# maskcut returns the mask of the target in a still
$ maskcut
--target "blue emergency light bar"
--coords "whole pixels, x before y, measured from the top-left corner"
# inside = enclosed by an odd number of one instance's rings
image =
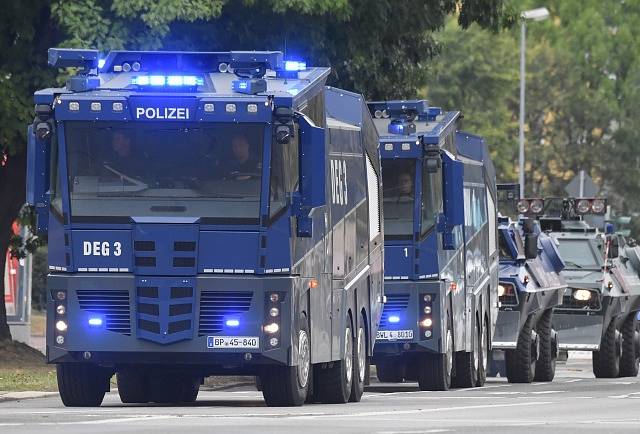
[[[204,84],[204,81],[202,77],[194,76],[188,75],[190,76],[172,75],[168,76],[160,75],[149,75],[147,76],[134,76],[131,81],[132,84],[140,86],[162,87],[166,86],[177,87],[189,87],[200,86]]]
[[[234,80],[232,83],[232,90],[239,93],[253,95],[263,92],[267,92],[267,83],[265,79],[259,78],[247,78],[245,79]]]
[[[400,321],[400,317],[397,315],[390,315],[388,318],[388,322],[391,323],[399,323]]]
[[[307,69],[307,67],[306,62],[287,60],[289,61],[285,61],[285,70],[288,71],[302,71]]]

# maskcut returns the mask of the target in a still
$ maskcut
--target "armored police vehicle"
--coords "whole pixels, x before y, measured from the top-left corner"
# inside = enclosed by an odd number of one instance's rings
[[[359,401],[382,307],[381,175],[375,128],[362,96],[324,86],[331,69],[285,60],[280,52],[142,52],[114,51],[101,59],[95,50],[50,49],[48,62],[55,68],[74,67],[81,70],[62,87],[35,92],[36,118],[29,130],[28,196],[36,211],[39,230],[48,233],[49,251],[47,361],[56,364],[61,399],[68,406],[99,406],[115,371],[122,402],[194,402],[202,378],[211,375],[240,374],[259,376],[267,405],[302,405],[312,388],[314,399],[324,402]]]
[[[374,360],[379,381],[388,382],[417,380],[421,390],[447,390],[452,385],[467,387],[484,384],[486,376],[487,358],[497,314],[498,258],[496,239],[496,195],[495,172],[483,138],[457,131],[461,113],[455,111],[445,112],[421,101],[394,101],[369,103],[379,135],[383,170],[383,198],[385,233],[385,304],[374,351]]]
[[[500,307],[493,343],[492,362],[491,372],[506,376],[509,382],[528,383],[534,381],[552,381],[555,375],[555,368],[558,355],[558,335],[553,326],[554,308],[562,303],[562,299],[567,285],[560,273],[564,267],[553,239],[541,231],[539,223],[533,218],[526,217],[521,213],[519,220],[514,221],[509,217],[511,204],[515,205],[519,196],[517,184],[498,184],[499,212],[506,215],[499,217],[498,230],[500,265],[498,292]],[[530,207],[534,209],[539,206],[541,202],[532,201]]]
[[[557,308],[554,317],[554,327],[558,330],[561,349],[591,351],[594,375],[599,378],[637,376],[640,357],[638,311],[640,311],[640,248],[626,244],[624,238],[609,231],[605,234],[584,222],[583,217],[591,214],[600,215],[606,213],[606,199],[590,198],[549,198],[544,201],[545,217],[541,219],[541,225],[557,242],[560,253],[566,265],[563,274],[569,286],[564,295],[562,305]]]

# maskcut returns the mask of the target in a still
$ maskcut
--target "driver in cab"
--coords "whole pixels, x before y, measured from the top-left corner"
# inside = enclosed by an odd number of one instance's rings
[[[255,177],[259,177],[262,169],[261,162],[252,153],[251,146],[246,136],[242,135],[237,135],[232,138],[231,144],[232,158],[226,165],[225,178],[232,180],[247,180]]]

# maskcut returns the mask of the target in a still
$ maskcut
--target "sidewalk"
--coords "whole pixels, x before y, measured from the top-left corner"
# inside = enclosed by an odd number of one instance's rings
[[[28,399],[41,398],[52,396],[57,396],[58,392],[27,391],[14,392],[0,391],[0,403],[8,401],[12,401]]]

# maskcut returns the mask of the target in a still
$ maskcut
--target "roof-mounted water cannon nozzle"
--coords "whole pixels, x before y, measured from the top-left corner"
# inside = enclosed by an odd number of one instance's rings
[[[99,61],[98,56],[98,50],[69,49],[65,48],[50,48],[48,51],[48,64],[53,67],[58,68],[80,68],[76,76],[69,78],[66,87],[73,92],[80,92],[85,91],[99,87],[100,81],[98,77],[90,75],[92,71],[97,69]]]

